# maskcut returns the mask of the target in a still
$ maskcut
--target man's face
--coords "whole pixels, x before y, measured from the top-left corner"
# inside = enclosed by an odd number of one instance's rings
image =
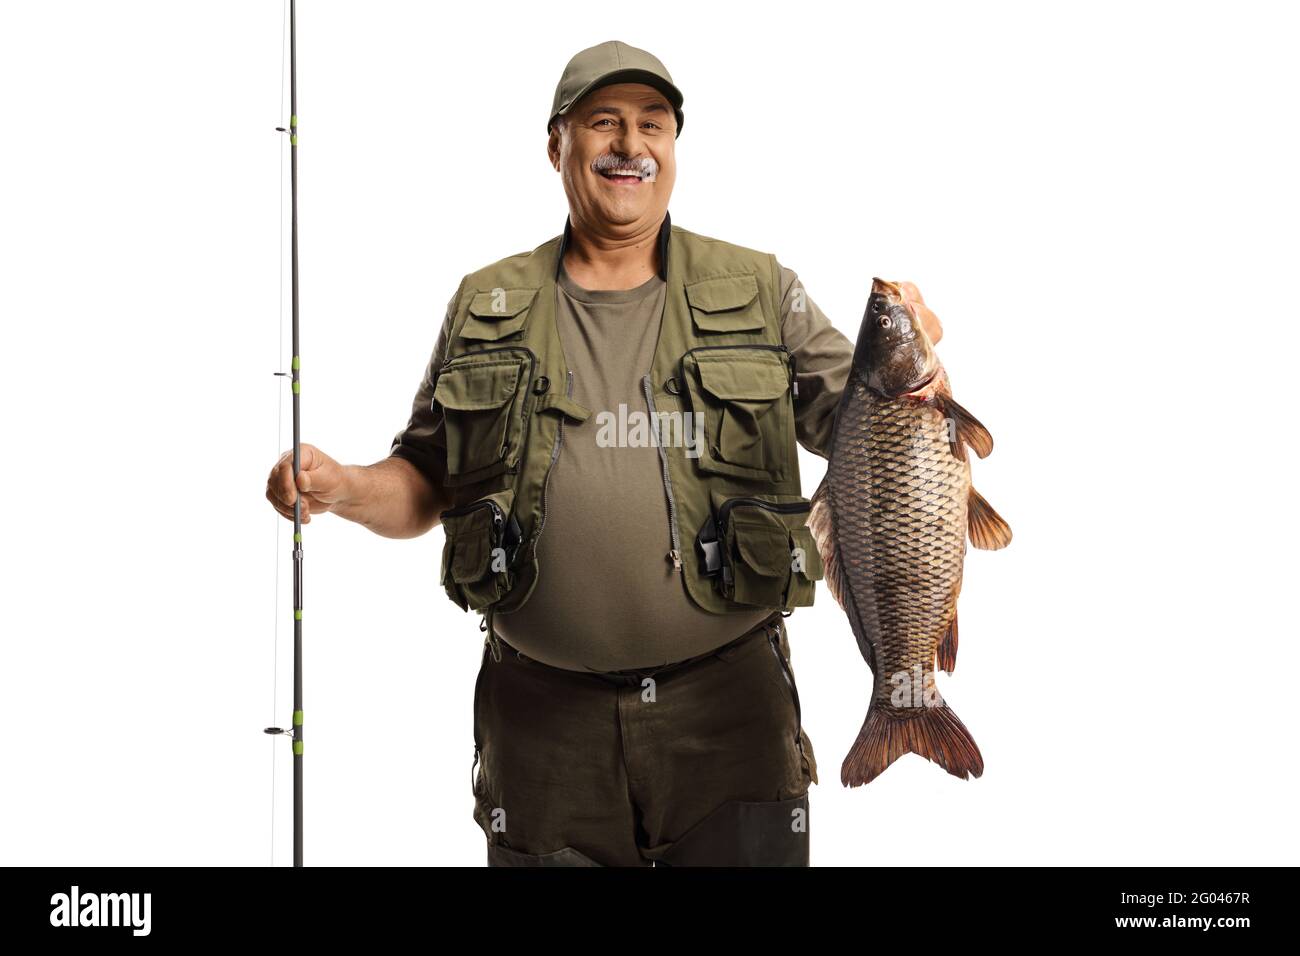
[[[671,106],[661,92],[645,84],[621,83],[598,88],[587,95],[553,125],[547,149],[553,166],[560,172],[572,214],[587,227],[619,233],[632,233],[656,226],[664,216],[675,180],[675,152],[676,118]]]

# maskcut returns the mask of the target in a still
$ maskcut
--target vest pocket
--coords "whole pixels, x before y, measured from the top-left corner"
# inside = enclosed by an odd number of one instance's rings
[[[509,591],[514,581],[513,567],[521,536],[519,524],[511,511],[514,493],[507,489],[465,505],[443,511],[440,516],[446,535],[441,564],[441,582],[449,597],[464,610],[480,610],[497,601]]]
[[[459,334],[464,339],[493,341],[501,339],[522,329],[527,319],[527,313],[538,290],[534,288],[520,289],[502,289],[492,292],[482,292],[474,295],[469,307],[469,316],[463,324]]]
[[[736,603],[786,609],[813,604],[816,581],[822,579],[822,564],[811,534],[805,523],[812,503],[798,495],[726,496],[713,492],[713,512],[697,536],[701,570],[713,578],[721,595]]]
[[[439,370],[432,401],[443,410],[447,451],[448,485],[460,485],[478,481],[515,468],[521,452],[524,427],[524,405],[531,379],[532,354],[528,349],[507,347],[470,353],[450,361]]]
[[[756,277],[749,273],[705,279],[686,286],[685,291],[695,326],[701,331],[721,333],[761,330],[766,323],[757,300],[758,290]]]
[[[694,417],[690,434],[700,469],[747,479],[783,480],[791,444],[792,403],[789,398],[791,375],[784,346],[751,345],[747,346],[704,346],[691,349],[682,358],[682,375]]]
[[[791,577],[788,595],[788,606],[809,606],[814,603],[815,591],[815,582],[822,579],[824,571],[821,557],[810,529],[803,525],[790,529],[792,550]]]

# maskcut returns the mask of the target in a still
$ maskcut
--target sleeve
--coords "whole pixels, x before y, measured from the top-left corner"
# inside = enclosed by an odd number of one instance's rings
[[[447,475],[446,435],[441,411],[433,408],[433,375],[443,362],[459,296],[459,290],[449,303],[429,361],[414,397],[408,422],[393,438],[389,457],[403,458],[415,465],[435,489],[444,487]]]
[[[807,295],[795,272],[780,265],[781,303],[781,328],[783,341],[794,357],[798,397],[795,404],[796,433],[798,441],[808,450],[824,458],[829,458],[834,416],[852,364],[854,344],[831,324],[829,319]]]

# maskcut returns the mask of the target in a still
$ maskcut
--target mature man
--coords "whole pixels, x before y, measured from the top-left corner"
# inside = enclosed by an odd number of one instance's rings
[[[548,157],[561,177],[570,208],[563,235],[465,276],[451,301],[406,427],[394,437],[389,458],[369,466],[344,466],[305,443],[296,491],[287,456],[271,472],[266,495],[287,518],[300,491],[303,517],[331,511],[389,537],[412,537],[442,522],[446,532],[441,583],[457,605],[480,612],[487,635],[474,701],[475,810],[493,865],[807,865],[809,785],[817,780],[815,755],[801,719],[783,616],[812,601],[821,565],[806,527],[795,440],[824,457],[853,350],[775,257],[671,226],[668,213],[684,99],[661,62],[645,51],[611,40],[574,55],[559,80],[548,124]],[[935,339],[940,327],[912,286],[907,288]]]

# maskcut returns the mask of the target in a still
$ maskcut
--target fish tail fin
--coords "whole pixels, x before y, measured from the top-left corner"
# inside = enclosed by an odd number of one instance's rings
[[[841,778],[843,786],[852,787],[868,783],[905,753],[916,753],[938,764],[950,773],[963,779],[980,776],[983,771],[982,756],[973,738],[952,709],[945,704],[925,708],[919,716],[897,717],[872,703],[856,740],[842,765]]]

